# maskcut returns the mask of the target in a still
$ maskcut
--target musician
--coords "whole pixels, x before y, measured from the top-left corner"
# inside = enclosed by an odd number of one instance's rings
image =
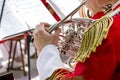
[[[34,31],[34,42],[37,49],[38,56],[37,63],[37,67],[39,74],[40,80],[85,80],[119,80],[120,78],[120,36],[119,38],[120,32],[120,16],[119,12],[120,6],[120,0],[88,0],[88,1],[86,4],[87,8],[91,11],[93,20],[94,19],[97,19],[97,21],[83,34],[83,38],[85,39],[84,37],[88,37],[88,35],[85,34],[89,33],[90,35],[95,37],[89,37],[90,39],[91,40],[82,41],[82,44],[87,44],[84,42],[88,42],[87,46],[88,47],[84,46],[86,48],[81,47],[83,50],[80,49],[76,56],[75,55],[75,60],[77,63],[74,70],[72,72],[66,69],[60,58],[59,53],[57,49],[58,42],[58,38],[60,31],[58,28],[54,34],[49,34],[47,29],[50,25],[47,23],[41,23],[38,25],[37,25],[35,30]],[[99,22],[99,26],[98,24]],[[91,41],[92,39],[92,43]]]

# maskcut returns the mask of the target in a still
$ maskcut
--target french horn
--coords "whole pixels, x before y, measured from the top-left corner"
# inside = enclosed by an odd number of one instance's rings
[[[59,27],[61,30],[61,31],[58,44],[58,49],[60,53],[62,59],[65,63],[69,64],[70,67],[71,58],[72,60],[80,48],[81,47],[82,37],[82,36],[84,33],[89,27],[89,25],[93,23],[94,21],[94,20],[87,18],[76,18],[74,19],[68,20],[61,23],[63,24],[59,25]]]
[[[73,57],[80,47],[82,40],[82,36],[83,34],[87,29],[91,23],[93,23],[94,20],[86,18],[79,18],[77,19],[76,17],[75,19],[69,20],[66,21],[62,23],[59,27],[60,29],[61,27],[61,31],[58,46],[59,44],[58,50],[59,48],[60,53],[69,57]]]
[[[81,7],[87,2],[87,0],[83,0],[80,5],[81,6],[79,6],[74,10],[67,16],[59,22],[49,27],[49,32],[52,33],[55,29],[59,27],[60,29],[61,27],[61,31],[58,44],[58,49],[60,53],[61,57],[63,61],[63,62],[67,63],[72,69],[72,64],[71,66],[72,60],[76,54],[79,49],[80,49],[82,40],[82,36],[84,33],[89,27],[89,25],[93,23],[95,21],[89,18],[72,18],[72,17],[80,8]]]

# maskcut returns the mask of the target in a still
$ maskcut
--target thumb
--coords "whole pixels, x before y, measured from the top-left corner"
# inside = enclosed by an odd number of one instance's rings
[[[59,28],[55,30],[54,36],[59,37],[59,35],[61,31],[61,29]]]
[[[54,34],[53,35],[53,45],[54,43],[57,47],[58,46],[59,34],[60,36],[61,29],[59,28],[57,29],[56,29]]]

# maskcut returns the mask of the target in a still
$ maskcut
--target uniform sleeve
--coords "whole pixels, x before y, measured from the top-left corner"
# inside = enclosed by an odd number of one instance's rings
[[[65,68],[63,63],[62,62],[61,58],[60,58],[58,50],[56,46],[52,45],[47,45],[47,46],[43,48],[39,56],[38,55],[37,63],[37,67],[40,79],[40,80],[44,80],[52,74],[56,69],[61,68]]]
[[[55,70],[53,74],[45,80],[83,80],[83,77],[78,75],[74,75],[73,73],[68,71],[69,70],[62,69],[59,69]]]
[[[72,72],[69,71],[65,69],[61,68],[58,69],[54,71],[52,75],[45,80],[84,80],[82,75],[83,71],[84,73],[85,67],[82,63],[78,62],[76,65],[75,70]]]

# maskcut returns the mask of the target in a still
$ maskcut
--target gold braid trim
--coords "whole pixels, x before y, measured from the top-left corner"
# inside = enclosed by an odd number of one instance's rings
[[[86,58],[89,58],[91,53],[96,51],[96,49],[100,44],[101,46],[101,44],[104,38],[105,40],[106,38],[108,33],[111,26],[113,22],[113,18],[111,17],[105,16],[101,18],[89,26],[91,27],[87,29],[83,35],[83,37],[80,49],[78,50],[77,54],[74,59],[75,59],[75,61],[85,62]]]
[[[56,69],[51,76],[44,80],[83,80],[83,76],[67,76],[67,74],[73,74],[67,70],[60,68],[62,69]]]

